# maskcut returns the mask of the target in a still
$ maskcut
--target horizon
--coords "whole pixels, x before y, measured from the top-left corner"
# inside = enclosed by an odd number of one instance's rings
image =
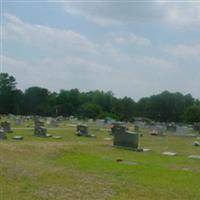
[[[16,79],[16,89],[18,89],[22,91],[24,94],[26,90],[30,88],[38,87],[43,89],[47,89],[50,93],[60,93],[62,90],[67,91],[73,90],[76,89],[81,93],[85,93],[97,91],[103,92],[105,93],[110,92],[112,93],[114,97],[119,98],[123,98],[127,97],[132,99],[133,100],[137,103],[142,99],[145,98],[150,98],[150,97],[159,95],[165,92],[170,92],[168,93],[174,94],[178,93],[184,96],[190,95],[196,100],[200,100],[200,99],[195,97],[189,93],[185,94],[180,92],[181,91],[177,91],[173,92],[168,90],[164,90],[158,93],[151,94],[148,96],[144,96],[137,100],[136,100],[133,98],[129,96],[125,96],[121,97],[117,96],[113,93],[114,92],[110,90],[104,91],[106,90],[91,90],[85,91],[78,89],[80,88],[75,88],[65,89],[63,88],[57,91],[53,91],[47,88],[38,86],[34,85],[36,86],[31,86],[27,88],[23,89],[21,89],[17,87],[18,83]],[[12,76],[15,78],[13,75],[9,75]]]

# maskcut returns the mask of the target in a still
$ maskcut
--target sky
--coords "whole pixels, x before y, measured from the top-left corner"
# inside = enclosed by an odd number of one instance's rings
[[[200,98],[200,1],[170,1],[146,0],[142,1],[114,0],[84,0],[63,1],[33,0],[1,0],[1,70],[14,76],[18,83],[17,87],[23,90],[33,86],[45,87],[51,91],[68,90],[76,87],[81,91],[99,90],[112,91],[116,97],[131,97],[136,101],[143,97],[159,93],[165,90],[186,94],[190,93],[196,98]]]

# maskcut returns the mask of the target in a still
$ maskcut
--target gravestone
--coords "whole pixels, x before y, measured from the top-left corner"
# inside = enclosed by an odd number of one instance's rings
[[[22,140],[25,139],[21,136],[15,136],[14,135],[13,140]]]
[[[1,127],[0,130],[0,140],[7,139],[6,133]]]
[[[89,136],[88,131],[88,126],[84,124],[81,124],[77,125],[77,135],[80,136]]]
[[[6,122],[1,122],[0,127],[3,127],[1,128],[5,131],[4,132],[8,133],[12,133],[11,127],[9,122],[5,121]]]
[[[176,132],[177,128],[175,124],[173,123],[169,124],[168,124],[166,128],[167,128],[167,131],[172,132]]]
[[[198,131],[200,134],[200,123],[195,123],[193,127],[194,132],[195,131]]]
[[[188,156],[188,158],[195,159],[200,159],[200,155],[192,155]]]
[[[200,147],[198,146],[200,146],[200,142],[198,141],[194,141],[193,145],[196,146]]]
[[[115,135],[116,132],[125,133],[127,129],[122,123],[116,122],[117,123],[113,123],[111,129],[112,135]]]
[[[88,119],[88,123],[91,124],[95,121],[92,119]]]
[[[21,125],[22,124],[22,120],[18,118],[16,119],[15,120],[15,124],[17,125]]]
[[[177,126],[177,130],[176,131],[178,135],[186,136],[187,135],[190,133],[190,129],[188,127],[182,126]]]
[[[164,136],[164,128],[161,126],[157,126],[159,125],[155,126],[152,126],[150,132],[151,135],[156,136]]]
[[[139,134],[135,132],[125,131],[122,129],[116,129],[114,135],[114,140],[113,142],[114,146],[119,147],[125,148],[133,150],[137,150],[138,148],[139,138]]]
[[[64,121],[64,117],[62,116],[58,116],[55,120],[58,122],[60,122]]]
[[[135,132],[139,132],[139,125],[134,125],[134,130]]]
[[[105,125],[104,120],[98,119],[96,121],[96,126],[99,128],[104,128]]]
[[[176,156],[178,154],[175,152],[163,152],[162,155],[171,156]]]
[[[62,139],[62,136],[52,136],[53,139]]]
[[[44,127],[44,123],[38,120],[35,120],[35,124],[34,133],[35,136],[44,137],[46,137],[47,133],[47,129]]]
[[[58,121],[55,119],[51,119],[50,124],[50,126],[57,127],[58,127]]]

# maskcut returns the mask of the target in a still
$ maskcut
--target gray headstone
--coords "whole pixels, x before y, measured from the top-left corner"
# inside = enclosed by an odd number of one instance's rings
[[[169,124],[167,126],[167,131],[172,132],[176,132],[177,128],[175,124],[173,123]]]
[[[127,129],[122,123],[117,122],[113,123],[111,129],[112,135],[115,135],[115,133],[119,132],[117,133],[121,132],[119,133],[124,133],[128,130]]]
[[[47,129],[43,127],[44,125],[44,123],[38,120],[35,121],[34,135],[37,136],[42,137],[46,137],[47,135]]]
[[[21,136],[14,136],[13,139],[16,140],[22,140],[25,139]]]
[[[114,140],[113,142],[114,146],[119,147],[121,147],[129,149],[136,150],[138,148],[139,138],[139,134],[134,132],[125,131],[124,133],[124,131],[120,131],[120,129],[117,129],[117,131],[115,131],[114,136]]]
[[[0,129],[0,140],[7,139],[6,133],[5,133],[3,129]]]
[[[163,152],[162,155],[171,156],[176,156],[178,154],[174,152]]]
[[[88,132],[88,126],[84,124],[80,124],[78,125],[77,126],[77,135],[80,136],[88,136],[89,135]]]
[[[10,133],[12,132],[10,123],[6,121],[5,122],[1,122],[0,127],[5,131],[3,132]]]

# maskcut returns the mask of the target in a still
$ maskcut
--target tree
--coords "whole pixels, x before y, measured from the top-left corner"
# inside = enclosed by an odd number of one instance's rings
[[[177,93],[171,93],[167,91],[165,91],[160,94],[151,96],[152,97],[147,98],[143,98],[138,102],[137,107],[137,113],[142,117],[147,117],[157,121],[170,121],[179,122],[183,120],[183,117],[185,109],[190,106],[194,103],[194,100],[190,94],[186,95],[185,96],[180,93],[176,92]]]
[[[99,105],[92,103],[83,103],[85,104],[81,105],[79,112],[80,116],[82,116],[84,118],[91,118],[96,119],[99,114],[100,116],[100,114],[102,111],[101,107]]]
[[[50,93],[47,89],[38,87],[31,87],[26,90],[24,95],[25,109],[27,114],[39,115],[43,116],[47,115],[48,111],[49,103],[49,97]]]
[[[14,97],[16,89],[16,81],[14,77],[9,75],[6,73],[0,73],[0,113],[5,114],[11,113],[13,112],[14,102]]]
[[[194,105],[189,107],[188,107],[185,112],[185,116],[184,114],[186,122],[192,123],[196,122],[200,122],[200,105]]]
[[[113,107],[113,112],[118,116],[120,120],[133,121],[134,119],[136,109],[135,104],[135,103],[132,99],[128,97],[124,97],[123,99],[115,99],[115,101]]]
[[[97,118],[111,117],[120,120],[133,121],[134,117],[144,117],[159,121],[170,121],[179,122],[183,121],[192,122],[199,121],[199,114],[200,100],[193,98],[190,94],[184,95],[178,92],[174,93],[167,91],[165,91],[159,94],[140,99],[137,103],[132,99],[128,97],[120,98],[116,98],[111,91],[106,92],[97,90],[95,91],[81,92],[77,89],[66,90],[62,90],[58,93],[51,93],[46,88],[34,87],[29,88],[24,92],[16,88],[16,81],[14,77],[6,73],[0,73],[0,114],[6,114],[10,113],[17,114],[33,115],[52,116],[56,116],[60,115],[67,116],[73,115],[78,117],[93,118]]]

